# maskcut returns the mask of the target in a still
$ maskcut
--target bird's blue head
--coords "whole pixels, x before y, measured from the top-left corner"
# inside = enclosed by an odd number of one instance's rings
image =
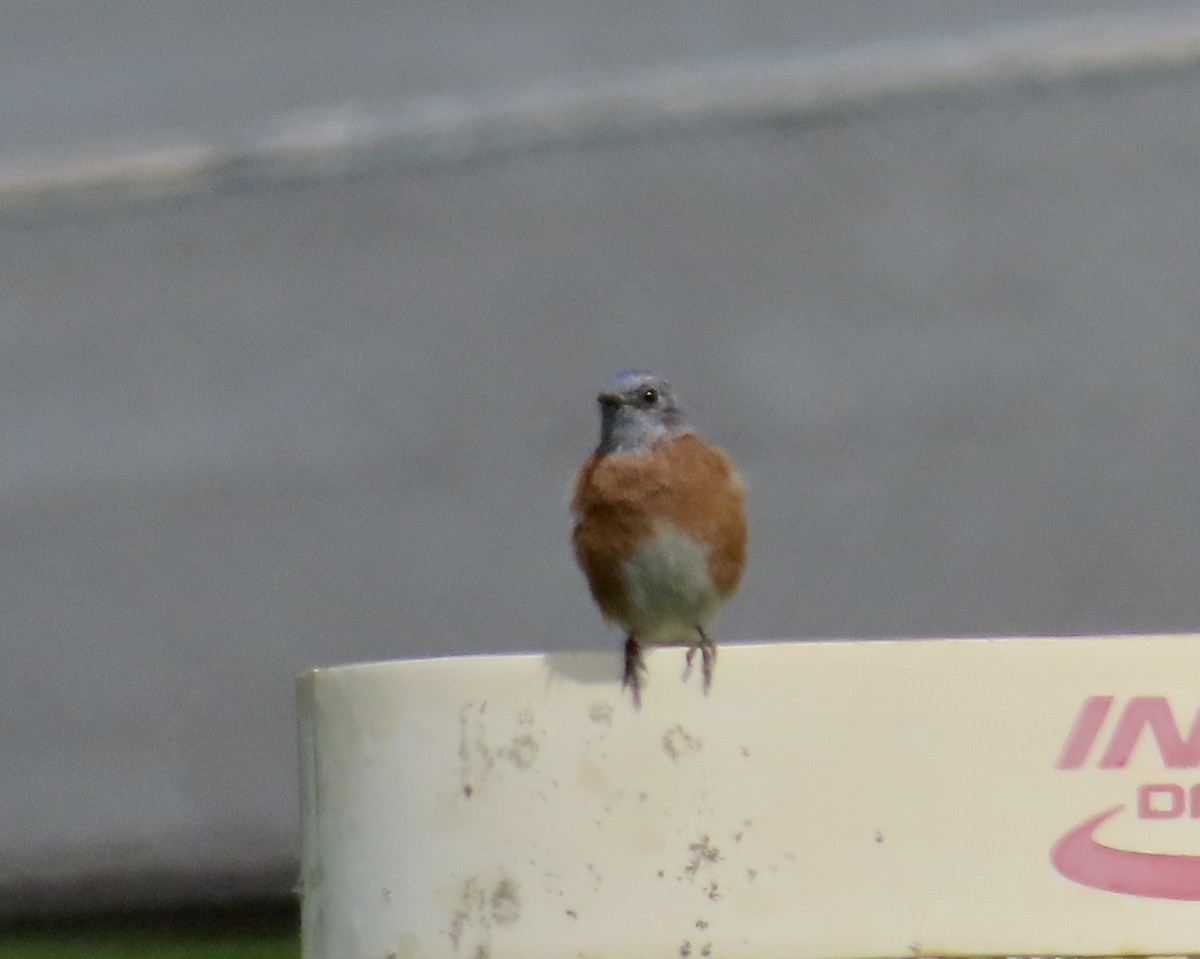
[[[626,371],[618,374],[606,384],[598,396],[601,412],[601,432],[599,450],[604,453],[640,452],[648,450],[666,440],[692,432],[684,417],[672,387],[660,375],[642,371]]]

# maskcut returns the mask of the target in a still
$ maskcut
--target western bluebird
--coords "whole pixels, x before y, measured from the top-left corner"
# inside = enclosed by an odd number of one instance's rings
[[[697,648],[702,654],[703,688],[708,692],[717,648],[704,627],[737,587],[744,565],[747,534],[741,480],[726,453],[702,440],[686,421],[671,386],[656,374],[632,371],[619,374],[598,394],[601,422],[600,443],[576,476],[571,506],[576,520],[573,535],[574,553],[604,618],[627,631],[623,684],[631,688],[635,705],[639,705],[643,645],[688,645],[686,664],[689,670]]]

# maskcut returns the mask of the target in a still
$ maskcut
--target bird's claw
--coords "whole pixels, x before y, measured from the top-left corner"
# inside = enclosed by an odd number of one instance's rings
[[[713,668],[715,661],[717,648],[715,642],[698,626],[697,631],[700,638],[688,648],[685,659],[686,667],[684,677],[686,681],[690,673],[694,656],[698,649],[701,654],[702,686],[704,693],[708,694],[711,687]]]
[[[640,645],[632,634],[626,639],[624,664],[623,687],[630,688],[634,706],[640,709],[640,697],[641,675],[646,669]]]

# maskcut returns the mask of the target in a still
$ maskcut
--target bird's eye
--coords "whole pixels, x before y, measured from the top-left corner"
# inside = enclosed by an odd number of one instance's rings
[[[642,398],[646,405],[652,405],[657,402],[659,395],[659,391],[655,388],[648,388],[642,393]]]

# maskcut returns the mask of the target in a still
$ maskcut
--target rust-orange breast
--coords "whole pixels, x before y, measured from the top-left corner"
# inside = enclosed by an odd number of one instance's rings
[[[645,453],[593,454],[584,464],[576,479],[571,507],[577,518],[573,539],[576,556],[604,617],[622,624],[626,619],[622,565],[631,557],[639,541],[652,534],[656,523],[665,523],[708,546],[708,570],[717,592],[725,598],[735,590],[745,564],[746,530],[741,483],[726,454],[689,433]]]

